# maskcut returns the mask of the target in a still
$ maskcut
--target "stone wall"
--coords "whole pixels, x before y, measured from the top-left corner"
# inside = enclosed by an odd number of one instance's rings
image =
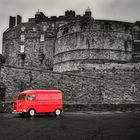
[[[36,67],[40,67],[48,69],[52,69],[53,62],[54,46],[54,28],[50,27],[52,29],[48,29],[48,26],[46,25],[51,25],[46,23],[45,25],[38,25],[34,23],[22,23],[17,26],[10,28],[5,31],[3,35],[3,54],[6,58],[6,63],[10,65],[21,66]],[[23,45],[24,49],[20,50]],[[43,28],[46,27],[46,29]]]
[[[128,31],[124,31],[125,25],[117,23],[113,22],[115,23],[107,22],[112,25],[111,28],[105,29],[101,29],[102,22],[101,22],[97,24],[96,21],[90,23],[86,26],[84,30],[81,27],[81,23],[73,23],[66,26],[61,27],[58,32],[56,41],[55,46],[54,66],[53,70],[56,71],[60,72],[67,71],[79,70],[80,64],[86,64],[90,62],[94,65],[96,63],[111,63],[115,62],[124,63],[128,62],[132,60],[132,34]],[[119,30],[122,29],[122,31]]]
[[[97,69],[83,72],[71,73],[59,73],[38,69],[30,69],[25,67],[23,68],[11,66],[7,66],[5,65],[4,69],[2,71],[3,82],[4,82],[7,88],[6,89],[6,100],[11,101],[16,97],[19,92],[23,90],[36,89],[59,89],[63,90],[64,94],[64,103],[75,104],[139,104],[140,102],[140,72],[139,70],[135,68],[131,69],[130,68],[126,69],[107,69],[101,70],[103,69]]]

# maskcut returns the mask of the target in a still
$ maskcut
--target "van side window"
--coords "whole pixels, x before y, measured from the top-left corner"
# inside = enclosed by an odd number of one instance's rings
[[[36,96],[34,95],[28,95],[27,98],[27,100],[35,100]]]
[[[24,100],[26,95],[19,95],[18,98],[18,100]]]

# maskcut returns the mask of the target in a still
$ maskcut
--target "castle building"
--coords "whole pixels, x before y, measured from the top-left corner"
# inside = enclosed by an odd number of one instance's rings
[[[46,69],[60,72],[67,71],[79,70],[79,68],[94,67],[94,64],[115,63],[126,63],[140,61],[139,57],[140,51],[139,47],[140,33],[140,22],[132,23],[118,21],[104,20],[97,20],[92,17],[92,11],[88,8],[83,16],[78,15],[73,11],[66,11],[64,16],[57,17],[53,16],[49,18],[44,15],[44,13],[37,11],[34,18],[29,18],[29,21],[25,23],[22,23],[22,17],[18,15],[17,17],[10,17],[9,22],[9,28],[4,32],[3,37],[3,55],[6,56],[6,63],[10,65],[36,67],[42,67]]]
[[[110,93],[115,91],[109,91],[105,92],[105,89],[110,85],[105,85],[105,78],[112,70],[121,69],[135,70],[140,68],[139,64],[140,60],[140,21],[132,22],[134,23],[119,21],[109,20],[93,19],[91,10],[88,8],[83,15],[78,15],[72,10],[65,12],[65,15],[57,17],[53,16],[49,17],[45,16],[43,12],[37,11],[34,18],[29,18],[28,22],[22,22],[22,18],[19,14],[17,17],[9,17],[9,27],[3,34],[3,42],[2,53],[6,59],[5,67],[2,73],[3,78],[7,86],[7,94],[11,97],[16,95],[16,92],[31,88],[61,88],[68,94],[64,97],[66,102],[73,99],[77,102],[80,101],[86,102],[96,100],[97,103],[104,98],[104,93],[111,97]],[[131,89],[135,86],[133,77],[129,81],[126,91],[131,93]],[[100,86],[100,90],[94,99],[89,96],[94,96],[93,92]],[[126,99],[119,99],[116,94],[116,98],[107,102],[114,102],[114,100],[121,101]],[[99,70],[104,70],[106,71],[106,75],[103,71],[100,74]],[[99,76],[100,78],[96,81],[94,77]],[[74,90],[77,90],[78,94],[73,94]],[[104,85],[104,90],[101,89],[101,85]],[[73,78],[75,79],[76,83],[73,83]],[[87,82],[91,86],[87,87]],[[83,79],[76,80],[81,77]],[[78,85],[80,89],[76,89]],[[73,92],[69,90],[73,88]],[[92,78],[89,76],[94,75]],[[134,88],[139,90],[139,85],[138,88]],[[108,73],[106,70],[110,70]],[[124,82],[126,77],[124,76]],[[102,80],[99,80],[101,78],[102,76]],[[85,93],[87,93],[86,98]]]

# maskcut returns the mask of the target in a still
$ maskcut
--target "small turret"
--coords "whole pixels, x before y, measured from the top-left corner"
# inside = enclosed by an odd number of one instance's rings
[[[85,16],[87,17],[91,17],[92,15],[92,13],[89,7],[88,7],[85,12]]]
[[[41,12],[40,13],[39,8],[35,15],[35,21],[36,23],[45,21],[46,19],[46,17],[43,12]]]

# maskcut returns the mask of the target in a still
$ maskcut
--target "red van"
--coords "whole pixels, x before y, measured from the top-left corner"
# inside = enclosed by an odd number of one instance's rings
[[[62,91],[60,90],[26,90],[28,91],[24,91],[20,93],[19,93],[18,97],[14,103],[13,104],[13,112],[16,113],[26,114],[27,113],[31,116],[33,116],[38,113],[49,113],[54,112],[57,116],[61,114],[62,111],[63,113],[63,106]]]

